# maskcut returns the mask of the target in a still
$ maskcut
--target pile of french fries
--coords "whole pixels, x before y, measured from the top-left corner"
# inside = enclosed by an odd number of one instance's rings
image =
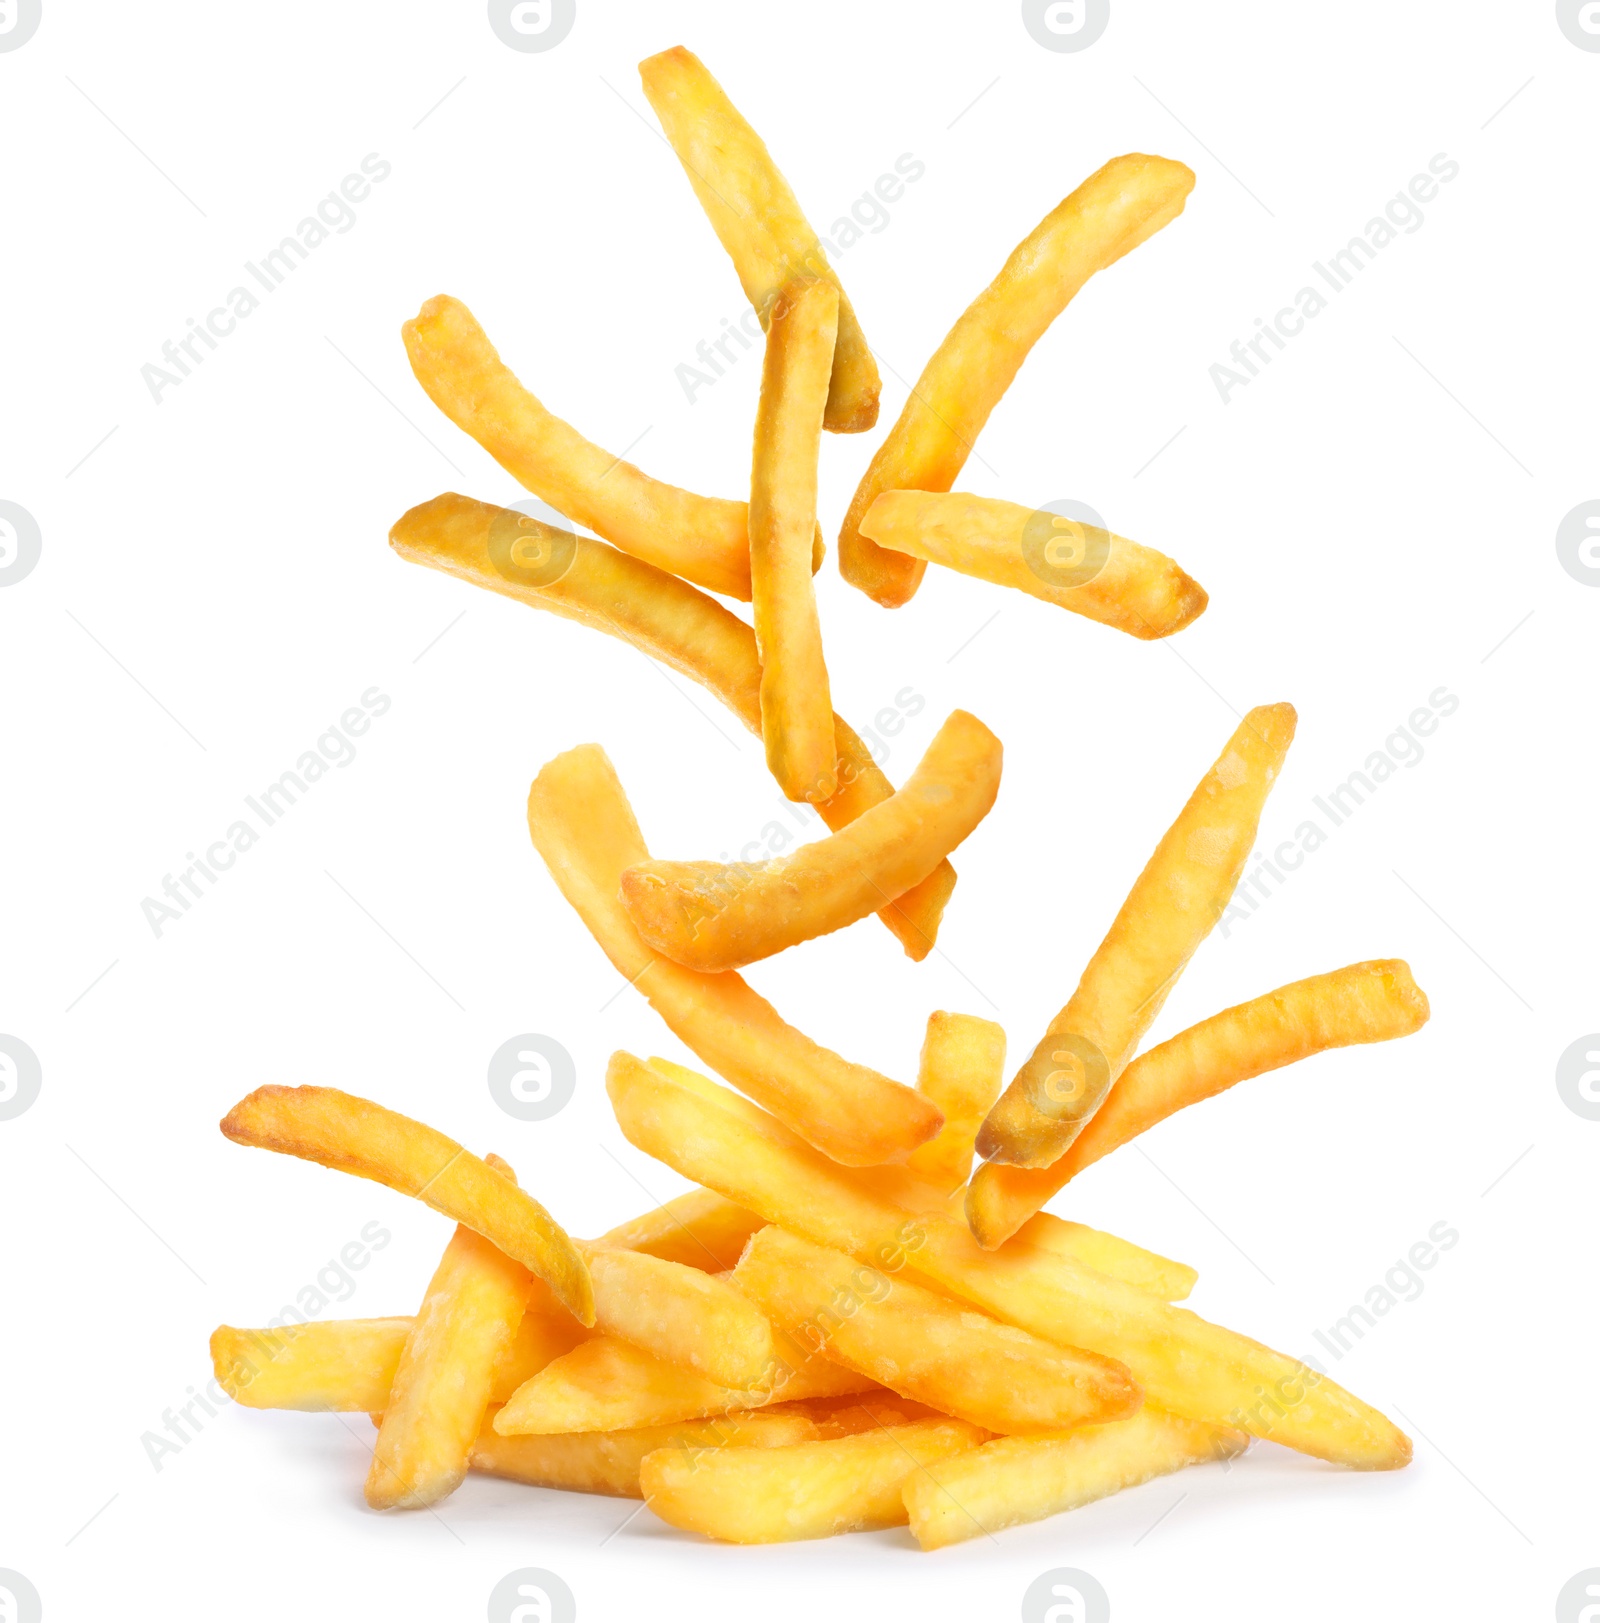
[[[878,417],[878,373],[854,309],[767,149],[694,55],[678,47],[641,64],[645,91],[767,334],[748,502],[703,497],[659,482],[582,438],[515,379],[463,304],[436,297],[403,330],[414,373],[435,403],[533,493],[593,533],[580,536],[456,493],[406,512],[390,537],[400,556],[621,637],[715,693],[760,738],[783,793],[818,806],[830,835],[764,864],[654,860],[610,760],[592,743],[556,756],[534,778],[526,810],[533,847],[601,950],[723,1086],[668,1059],[613,1055],[606,1086],[622,1134],[696,1187],[590,1242],[571,1238],[504,1162],[373,1102],[325,1087],[260,1087],[226,1115],[225,1136],[377,1181],[428,1204],[457,1225],[414,1316],[216,1330],[211,1354],[225,1390],[250,1407],[368,1412],[378,1426],[365,1498],[384,1510],[434,1505],[474,1470],[541,1486],[641,1498],[668,1524],[749,1544],[905,1524],[926,1550],[1062,1512],[1181,1467],[1233,1458],[1259,1438],[1361,1470],[1404,1466],[1412,1447],[1390,1420],[1308,1366],[1180,1307],[1197,1280],[1192,1268],[1042,1209],[1077,1173],[1174,1113],[1244,1080],[1328,1049],[1416,1032],[1429,1006],[1401,960],[1365,961],[1274,989],[1141,1052],[1141,1041],[1238,884],[1296,724],[1284,703],[1251,710],[1176,816],[1060,1011],[1007,1084],[1004,1031],[985,1019],[941,1011],[930,1016],[914,1088],[830,1051],[793,1028],[739,976],[740,968],[876,913],[913,960],[929,953],[956,881],[949,854],[991,813],[1001,784],[1001,741],[974,715],[952,712],[903,787],[893,788],[831,701],[812,577],[823,552],[815,505],[821,434],[869,430]],[[1146,546],[1004,502],[951,492],[973,441],[1033,344],[1084,283],[1178,215],[1194,180],[1183,164],[1139,154],[1112,160],[1048,214],[951,328],[867,470],[838,536],[843,576],[884,606],[906,603],[929,562],[1004,585],[1144,639],[1171,635],[1204,610],[1206,594],[1176,563]],[[752,603],[752,625],[713,599],[712,592]]]

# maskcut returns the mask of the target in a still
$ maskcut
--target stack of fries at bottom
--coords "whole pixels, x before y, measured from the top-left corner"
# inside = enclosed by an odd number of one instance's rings
[[[1248,852],[1278,749],[1252,749],[1274,718],[1253,713],[1168,831],[1055,1025],[1002,1096],[1005,1034],[989,1020],[939,1011],[930,1017],[915,1091],[810,1044],[732,972],[693,969],[645,944],[627,900],[653,869],[611,764],[591,745],[548,762],[529,794],[529,830],[554,877],[609,954],[688,1046],[779,1113],[670,1060],[613,1054],[606,1087],[625,1137],[700,1187],[590,1242],[572,1240],[497,1156],[477,1157],[435,1129],[333,1088],[265,1086],[238,1103],[221,1124],[228,1138],[363,1176],[420,1199],[459,1224],[415,1317],[218,1330],[211,1345],[218,1381],[251,1407],[368,1411],[380,1426],[365,1495],[379,1509],[434,1504],[472,1469],[537,1485],[642,1498],[667,1523],[732,1542],[770,1542],[906,1523],[926,1550],[1053,1514],[1192,1464],[1231,1459],[1258,1437],[1362,1470],[1404,1466],[1411,1443],[1391,1422],[1316,1370],[1178,1307],[1197,1278],[1185,1265],[1038,1209],[1078,1171],[1180,1108],[1320,1049],[1405,1035],[1427,1019],[1427,1002],[1400,960],[1365,962],[1289,985],[1201,1022],[1115,1071],[1080,1033],[1143,1028],[1153,1016],[1140,977],[1170,985],[1224,894],[1244,862],[1218,863],[1225,846]],[[1010,1145],[1067,1134],[1069,1149],[1030,1168]],[[975,1141],[1006,1152],[969,1178]],[[726,907],[764,894],[759,871]],[[838,834],[807,849],[825,869]],[[1051,1068],[1030,1092],[1030,1069],[1043,1053]],[[876,1083],[851,1092],[850,1072]]]
[[[1042,1209],[1080,1171],[1181,1108],[1322,1050],[1414,1033],[1429,1009],[1403,961],[1366,961],[1281,987],[1138,1051],[1171,988],[1239,886],[1297,718],[1280,703],[1247,714],[1164,836],[1063,1007],[1002,1093],[1005,1033],[971,1015],[931,1015],[915,1089],[840,1056],[791,1027],[736,971],[875,913],[915,961],[931,952],[956,877],[948,858],[996,804],[1002,746],[977,717],[954,711],[899,791],[832,707],[811,577],[822,556],[815,495],[821,433],[869,430],[877,420],[879,377],[855,312],[768,150],[695,57],[678,47],[641,64],[645,90],[767,333],[748,503],[699,496],[648,477],[556,418],[510,373],[464,304],[436,297],[402,330],[414,373],[435,404],[528,488],[599,539],[452,493],[410,510],[390,534],[399,556],[619,637],[709,689],[758,735],[782,791],[819,811],[831,835],[767,863],[653,861],[611,762],[592,744],[547,762],[528,797],[529,832],[554,881],[607,956],[685,1046],[738,1093],[668,1060],[613,1055],[607,1089],[624,1136],[698,1187],[591,1242],[573,1241],[503,1162],[365,1099],[320,1087],[258,1089],[223,1119],[227,1137],[372,1179],[423,1201],[458,1224],[414,1317],[218,1329],[211,1343],[218,1381],[249,1407],[368,1412],[379,1425],[365,1496],[374,1508],[426,1507],[452,1492],[470,1469],[541,1486],[641,1498],[666,1522],[731,1542],[768,1542],[906,1524],[927,1550],[1060,1512],[1189,1465],[1232,1459],[1258,1437],[1360,1470],[1404,1466],[1411,1443],[1390,1421],[1313,1369],[1179,1307],[1196,1281],[1193,1269]],[[864,475],[838,538],[843,576],[886,608],[907,603],[931,561],[1144,639],[1174,635],[1206,608],[1206,594],[1171,558],[1094,526],[951,490],[974,440],[1033,344],[1086,282],[1178,216],[1195,178],[1182,163],[1136,154],[1112,160],[1051,211],[953,326]],[[747,623],[707,593],[751,602]]]
[[[1186,1466],[1231,1459],[1260,1437],[1357,1469],[1397,1468],[1410,1460],[1410,1441],[1382,1415],[1306,1366],[1177,1307],[1196,1283],[1194,1270],[1111,1235],[1039,1211],[992,1251],[977,1244],[952,1194],[969,1169],[974,1129],[999,1090],[1004,1037],[990,1021],[940,1011],[929,1020],[918,1090],[941,1106],[945,1124],[901,1166],[845,1168],[748,1100],[669,1060],[613,1055],[607,1089],[626,1137],[702,1186],[588,1243],[570,1240],[497,1156],[480,1159],[433,1129],[336,1089],[263,1087],[239,1103],[221,1124],[228,1137],[364,1176],[422,1200],[458,1223],[416,1316],[216,1330],[211,1346],[218,1381],[248,1407],[370,1412],[379,1428],[365,1495],[374,1508],[425,1507],[451,1492],[470,1469],[539,1486],[639,1498],[669,1524],[731,1542],[770,1542],[906,1524],[927,1550],[1067,1510]],[[1277,1012],[1297,1002],[1301,1019],[1348,1020],[1353,1007],[1387,1008],[1391,1027],[1419,1025],[1427,1008],[1401,963],[1359,964],[1209,1020],[1131,1065],[1100,1114],[1099,1154],[1166,1113],[1269,1064]],[[1347,1022],[1338,1041],[1372,1040]]]

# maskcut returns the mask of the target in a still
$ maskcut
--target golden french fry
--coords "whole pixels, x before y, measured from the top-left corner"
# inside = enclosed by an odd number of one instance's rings
[[[531,836],[555,881],[618,971],[643,993],[674,1033],[709,1066],[768,1106],[799,1133],[838,1161],[859,1165],[876,1164],[904,1154],[937,1132],[942,1120],[936,1108],[912,1090],[817,1045],[790,1026],[735,973],[708,975],[684,968],[652,952],[640,938],[617,895],[622,872],[650,858],[633,813],[609,760],[598,746],[588,745],[566,752],[545,765],[531,787],[527,812]]]
[[[1046,1267],[1048,1254],[1061,1255],[1155,1294],[1165,1301],[1179,1301],[1189,1294],[1198,1276],[1194,1269],[1111,1234],[1040,1211],[1007,1245],[1008,1252],[1040,1252]],[[957,1222],[963,1219],[960,1191],[946,1191],[915,1176],[907,1166],[885,1166],[852,1170],[848,1175],[850,1184],[877,1203],[888,1202],[911,1217],[926,1213]],[[721,1109],[734,1111],[749,1128],[764,1133],[773,1118],[746,1100],[678,1063],[653,1055],[648,1067]],[[613,1056],[613,1064],[639,1064],[629,1056]]]
[[[873,760],[869,747],[836,715],[835,732],[839,755],[837,778],[839,787],[833,798],[817,808],[830,830],[838,832],[895,792]],[[900,942],[908,957],[920,963],[934,947],[940,921],[956,882],[956,872],[946,859],[925,879],[879,910],[878,917]]]
[[[401,557],[618,637],[708,689],[755,734],[761,735],[761,665],[752,628],[719,603],[676,576],[596,541],[543,525],[525,514],[447,493],[407,512],[390,532],[390,544]],[[828,828],[839,831],[895,791],[862,740],[840,717],[834,716],[836,792],[816,808]],[[956,878],[948,860],[915,887],[880,909],[879,917],[918,962],[931,950]]]
[[[713,1191],[697,1188],[609,1231],[599,1242],[604,1245],[636,1251],[712,1273],[732,1270],[751,1235],[765,1224],[761,1218],[734,1205]]]
[[[741,1387],[755,1382],[773,1361],[775,1348],[769,1321],[740,1292],[714,1275],[681,1264],[634,1251],[587,1246],[582,1249],[593,1283],[597,1328],[719,1385]]]
[[[951,713],[903,788],[837,833],[763,864],[651,860],[630,867],[621,874],[621,901],[647,946],[687,967],[708,973],[735,969],[869,916],[883,902],[922,880],[972,831],[992,807],[999,787],[1003,749],[998,738],[978,719],[959,709]]]
[[[645,1456],[658,1451],[679,1452],[689,1461],[702,1461],[710,1452],[730,1446],[759,1448],[790,1445],[818,1437],[820,1429],[803,1409],[782,1408],[625,1430],[548,1435],[503,1435],[495,1430],[490,1416],[472,1447],[471,1466],[475,1471],[536,1486],[641,1499],[640,1465]]]
[[[957,493],[896,490],[881,492],[860,520],[858,533],[881,548],[1019,591],[1144,640],[1168,637],[1193,622],[1207,606],[1207,594],[1176,562],[1158,551],[1077,520],[999,500]]]
[[[258,1328],[217,1327],[209,1343],[216,1379],[234,1401],[251,1408],[357,1412],[380,1410],[386,1405],[395,1370],[414,1321],[409,1316],[373,1319],[317,1322]]]
[[[1234,1458],[1248,1446],[1248,1435],[1238,1430],[1182,1419],[1147,1404],[1138,1414],[1124,1421],[1087,1426],[1053,1436],[1000,1438],[908,1478],[902,1490],[911,1530],[924,1551],[1064,1512],[1190,1465]]]
[[[494,1372],[512,1345],[537,1281],[531,1273],[472,1230],[459,1224],[432,1278],[398,1363],[384,1410],[365,1487],[366,1502],[374,1509],[422,1508],[448,1496],[464,1478],[471,1449],[489,1404]],[[516,1177],[507,1163],[492,1154],[485,1163],[514,1185]]]
[[[1084,972],[1073,995],[995,1105],[978,1134],[977,1150],[987,1161],[1046,1168],[1066,1151],[1114,1085],[1195,950],[1223,913],[1251,851],[1263,806],[1294,735],[1295,711],[1287,704],[1255,708],[1247,715],[1156,848]],[[1005,1237],[985,1231],[979,1238],[992,1245]]]
[[[1195,1269],[1115,1236],[1040,1210],[1024,1223],[1007,1243],[1006,1250],[1019,1254],[1028,1250],[1066,1257],[1091,1269],[1147,1291],[1166,1302],[1182,1301],[1190,1294],[1198,1277]]]
[[[212,1336],[212,1354],[218,1380],[234,1399],[250,1407],[383,1412],[388,1406],[392,1377],[414,1320],[407,1318],[342,1321],[241,1330],[223,1325]],[[733,1268],[749,1236],[765,1222],[708,1190],[698,1190],[609,1232],[601,1246],[636,1251],[707,1272]],[[585,1331],[539,1283],[510,1347],[494,1371],[490,1402],[503,1404],[525,1381],[584,1339]],[[606,1326],[607,1293],[597,1289],[597,1312]],[[626,1287],[626,1275],[610,1281],[614,1298]],[[613,1301],[616,1311],[638,1313],[639,1306]],[[736,1313],[750,1304],[733,1293]]]
[[[1093,273],[1115,262],[1179,214],[1195,179],[1183,163],[1132,153],[1110,161],[1056,207],[1013,252],[996,278],[963,313],[923,370],[898,419],[876,453],[853,498],[839,536],[839,565],[844,578],[885,607],[899,607],[912,597],[926,567],[922,561],[879,546],[861,534],[859,523],[880,493],[890,490],[950,491],[988,417],[1038,339]]]
[[[718,83],[691,52],[680,46],[646,59],[639,66],[643,88],[763,327],[782,286],[800,273],[829,281],[838,291],[838,331],[824,425],[830,432],[851,433],[870,429],[877,421],[880,385],[877,369],[859,324],[818,239],[759,136],[733,106]]]
[[[1119,1363],[1059,1346],[977,1312],[928,1288],[771,1226],[755,1235],[732,1277],[739,1287],[802,1346],[842,1363],[905,1396],[999,1434],[1055,1430],[1128,1416],[1139,1407],[1141,1391]]]
[[[728,1542],[752,1544],[816,1538],[849,1531],[904,1525],[908,1517],[901,1491],[908,1478],[979,1445],[987,1433],[959,1420],[938,1418],[831,1439],[772,1448],[726,1447],[691,1461],[677,1448],[646,1455],[639,1470],[643,1495],[652,1510],[669,1524]]]
[[[772,1366],[746,1390],[721,1387],[614,1337],[592,1337],[535,1373],[509,1396],[495,1423],[505,1435],[608,1431],[663,1424],[816,1397],[843,1397],[878,1390],[875,1382],[824,1358],[810,1356],[787,1336],[779,1334]]]
[[[1090,1121],[1061,1158],[1044,1169],[991,1165],[980,1169],[966,1196],[969,1221],[980,1240],[1009,1234],[1086,1167],[1180,1109],[1220,1093],[1236,1083],[1334,1047],[1386,1040],[1415,1032],[1428,1020],[1428,1003],[1403,960],[1368,961],[1296,982],[1198,1023],[1131,1062]]]
[[[237,1103],[220,1124],[224,1135],[235,1142],[287,1154],[375,1181],[419,1200],[478,1233],[550,1285],[561,1303],[585,1326],[594,1323],[594,1307],[588,1272],[573,1242],[539,1202],[441,1132],[368,1100],[326,1087],[266,1085]]]
[[[691,1088],[623,1053],[608,1068],[607,1087],[619,1124],[630,1142],[685,1175],[818,1245],[832,1247],[888,1273],[908,1268],[918,1279],[1044,1339],[1120,1361],[1157,1405],[1190,1419],[1231,1425],[1317,1457],[1360,1468],[1389,1470],[1410,1461],[1410,1441],[1381,1414],[1298,1361],[1161,1301],[1146,1290],[1097,1272],[1068,1255],[1023,1247],[984,1251],[964,1226],[934,1213],[912,1214],[873,1188],[873,1177],[834,1165],[768,1115],[703,1078]]]
[[[833,715],[810,565],[812,535],[816,522],[818,452],[840,306],[837,286],[825,280],[786,284],[772,305],[755,427],[748,525],[754,630],[762,661],[761,696],[762,731],[768,768],[789,799],[816,803],[831,798],[837,787]]]
[[[411,1316],[378,1319],[336,1320],[242,1329],[222,1325],[212,1335],[210,1347],[216,1378],[231,1397],[245,1407],[323,1412],[382,1412],[386,1408],[395,1371],[415,1321]],[[541,1369],[582,1341],[587,1333],[540,1282],[513,1338],[492,1372],[489,1402],[499,1404]]]
[[[1005,1033],[998,1024],[978,1017],[937,1011],[929,1016],[920,1061],[917,1088],[944,1113],[944,1125],[935,1138],[913,1151],[907,1161],[907,1171],[944,1191],[954,1190],[965,1182],[970,1170],[976,1131],[995,1100],[1003,1081]]]
[[[401,330],[414,375],[437,407],[524,486],[571,519],[640,559],[720,593],[748,602],[751,592],[746,502],[700,496],[657,480],[592,443],[542,405],[507,368],[471,312],[454,297],[435,296]],[[821,529],[813,537],[813,567],[821,563]]]

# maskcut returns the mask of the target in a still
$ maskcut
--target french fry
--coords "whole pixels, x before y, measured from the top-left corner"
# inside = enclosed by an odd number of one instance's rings
[[[587,1270],[573,1242],[536,1200],[442,1133],[370,1101],[331,1088],[266,1085],[239,1101],[220,1124],[223,1134],[234,1142],[287,1154],[375,1181],[419,1200],[479,1234],[549,1284],[562,1304],[585,1326],[594,1324],[594,1303]]]
[[[1002,758],[1001,741],[980,721],[963,710],[952,711],[903,788],[839,832],[763,864],[651,860],[631,866],[621,874],[620,897],[638,933],[650,948],[689,968],[708,973],[736,969],[869,916],[881,904],[921,881],[975,828],[992,807],[999,788]]]
[[[1007,1250],[1021,1255],[1026,1249],[1061,1256],[1149,1292],[1164,1302],[1180,1302],[1189,1296],[1198,1277],[1195,1269],[1110,1234],[1040,1211],[1021,1225],[1007,1245]]]
[[[959,1420],[939,1418],[778,1448],[724,1448],[689,1461],[678,1448],[646,1455],[639,1470],[644,1499],[659,1517],[675,1526],[728,1542],[751,1544],[824,1537],[837,1533],[906,1524],[907,1513],[901,1491],[908,1478],[979,1445],[987,1433]]]
[[[859,535],[883,549],[1022,592],[1145,641],[1169,636],[1191,624],[1207,607],[1207,594],[1178,564],[1162,553],[1089,524],[1004,501],[957,493],[887,490],[878,495],[859,522]]]
[[[1163,1301],[1176,1301],[1188,1296],[1198,1276],[1194,1269],[1111,1234],[1040,1211],[1008,1245],[1008,1251],[1061,1255],[1155,1294]],[[914,1176],[906,1166],[884,1166],[853,1170],[848,1176],[850,1184],[878,1204],[889,1203],[910,1217],[929,1213],[948,1220],[963,1220],[960,1192],[947,1192]],[[761,1134],[774,1119],[755,1105],[678,1063],[653,1055],[648,1067],[721,1109],[732,1111],[750,1128]]]
[[[494,1371],[511,1347],[536,1283],[535,1276],[468,1227],[458,1225],[430,1282],[399,1361],[384,1410],[365,1487],[366,1502],[374,1509],[423,1508],[452,1493],[466,1474],[468,1458],[490,1400]],[[491,1154],[485,1163],[514,1185],[516,1177],[507,1163]]]
[[[998,1024],[978,1017],[937,1011],[929,1015],[920,1060],[917,1086],[944,1114],[944,1125],[935,1137],[912,1152],[906,1164],[909,1172],[943,1191],[954,1190],[966,1182],[970,1170],[976,1131],[998,1095],[1003,1079],[1005,1032]]]
[[[1235,1429],[1185,1420],[1147,1404],[1138,1414],[1124,1421],[1087,1426],[1054,1436],[999,1438],[907,1478],[902,1491],[912,1533],[925,1551],[1066,1511],[1191,1465],[1234,1458],[1248,1446],[1248,1435]]]
[[[1066,1349],[977,1312],[934,1291],[771,1226],[754,1236],[732,1277],[734,1283],[803,1346],[854,1369],[906,1397],[999,1434],[1055,1430],[1128,1416],[1138,1408],[1142,1394],[1125,1369],[1114,1361]]]
[[[754,629],[762,661],[761,696],[762,735],[769,769],[789,800],[815,802],[831,799],[837,787],[833,715],[810,565],[816,516],[818,452],[840,306],[838,287],[824,280],[785,284],[771,308],[755,429],[748,526]]]
[[[1156,848],[1084,972],[1073,995],[995,1105],[978,1134],[977,1150],[987,1161],[1046,1168],[1059,1159],[1102,1103],[1197,947],[1222,915],[1251,851],[1263,806],[1294,735],[1295,713],[1291,705],[1255,708],[1247,715]],[[986,1230],[979,1237],[989,1245],[1005,1237]]]
[[[709,1273],[642,1253],[587,1245],[582,1250],[593,1282],[597,1328],[719,1385],[744,1387],[756,1381],[771,1363],[776,1352],[768,1320],[736,1289]]]
[[[495,1421],[505,1435],[607,1431],[670,1423],[816,1397],[852,1396],[878,1390],[875,1382],[826,1359],[810,1356],[787,1336],[777,1336],[778,1351],[769,1370],[747,1389],[723,1388],[614,1337],[594,1336],[538,1371],[510,1395]]]
[[[210,1343],[217,1378],[232,1397],[248,1407],[385,1412],[394,1373],[414,1319],[401,1318],[337,1321],[256,1329],[217,1328]],[[765,1222],[703,1189],[609,1232],[600,1248],[634,1250],[704,1272],[732,1269],[750,1234]],[[511,1344],[493,1370],[489,1402],[502,1405],[527,1380],[584,1340],[587,1333],[539,1282]],[[632,1305],[624,1297],[631,1281],[625,1270],[612,1269],[602,1290],[596,1279],[597,1311],[603,1327],[613,1315],[644,1317],[649,1289]],[[716,1304],[706,1326],[730,1319],[739,1326],[752,1311],[747,1300],[715,1280]],[[673,1323],[695,1315],[695,1298],[684,1300],[678,1279],[669,1281],[675,1301],[663,1324],[641,1323],[640,1339],[664,1336]],[[769,1347],[757,1370],[763,1378],[778,1358],[765,1320],[757,1331],[744,1330],[744,1346],[760,1337]],[[710,1332],[695,1326],[688,1334],[697,1341]],[[655,1359],[640,1351],[640,1363],[653,1367]],[[660,1295],[661,1280],[644,1282]]]
[[[709,1272],[732,1270],[751,1235],[765,1224],[761,1218],[734,1205],[713,1191],[697,1188],[608,1231],[600,1244],[635,1251]]]
[[[234,1401],[252,1408],[325,1412],[382,1410],[386,1405],[395,1370],[414,1321],[409,1316],[358,1320],[329,1321],[256,1328],[217,1327],[209,1342],[216,1380]]]
[[[645,1456],[659,1451],[676,1452],[695,1465],[713,1451],[730,1446],[759,1448],[790,1445],[817,1438],[820,1429],[802,1409],[787,1407],[627,1430],[547,1435],[503,1435],[487,1420],[471,1451],[471,1467],[475,1471],[535,1486],[641,1499],[640,1466]]]
[[[639,67],[645,93],[764,328],[781,287],[799,273],[826,279],[838,290],[838,342],[834,353],[824,426],[833,433],[854,433],[873,428],[878,416],[880,383],[877,369],[859,324],[818,239],[759,136],[733,106],[718,83],[691,52],[680,46],[646,59]]]
[[[748,602],[751,592],[746,502],[700,496],[657,480],[585,439],[569,424],[550,413],[504,364],[473,314],[458,299],[436,295],[401,329],[413,373],[436,406],[525,487],[572,520],[636,557],[711,590]],[[821,563],[821,529],[813,537],[813,568]]]
[[[1428,1020],[1428,1003],[1403,960],[1365,961],[1288,985],[1198,1023],[1131,1062],[1090,1121],[1058,1162],[1036,1169],[993,1164],[978,1170],[967,1195],[969,1222],[979,1238],[1008,1235],[1085,1168],[1180,1109],[1216,1095],[1236,1083],[1334,1047],[1387,1040],[1417,1031]]]
[[[622,873],[650,856],[611,762],[597,745],[567,751],[544,766],[529,791],[528,818],[532,838],[555,881],[618,971],[641,991],[674,1033],[709,1066],[756,1098],[825,1153],[847,1164],[876,1164],[902,1155],[937,1132],[942,1120],[936,1108],[910,1089],[817,1045],[790,1026],[735,973],[708,975],[686,969],[652,952],[640,938],[617,895]]]
[[[599,542],[542,525],[524,514],[447,493],[407,512],[390,532],[390,544],[400,557],[618,637],[706,688],[758,736],[762,734],[760,661],[752,628],[718,602],[676,576]],[[862,740],[840,717],[834,716],[836,792],[816,808],[829,830],[839,831],[895,791]],[[948,860],[923,881],[879,910],[879,918],[918,962],[931,950],[956,878]]]
[[[924,369],[899,418],[875,454],[853,498],[839,536],[839,565],[844,578],[884,607],[900,607],[916,592],[926,566],[921,560],[879,546],[860,532],[860,520],[885,490],[950,491],[988,417],[1038,339],[1091,275],[1116,261],[1178,215],[1195,180],[1183,163],[1134,153],[1111,160],[1055,208],[1013,252],[996,278],[960,317]]]
[[[222,1325],[212,1334],[210,1349],[216,1378],[230,1397],[246,1407],[321,1412],[383,1412],[387,1406],[394,1373],[415,1320],[410,1316],[377,1319],[335,1320],[243,1329]],[[511,1342],[494,1368],[490,1385],[490,1404],[500,1404],[541,1369],[583,1341],[587,1333],[540,1282]]]
[[[911,1214],[872,1188],[870,1178],[832,1164],[769,1116],[703,1078],[693,1089],[625,1054],[616,1054],[608,1070],[607,1087],[618,1122],[629,1141],[681,1173],[818,1245],[832,1247],[887,1273],[908,1268],[918,1279],[1042,1338],[1126,1364],[1151,1401],[1185,1418],[1230,1425],[1320,1458],[1364,1469],[1393,1469],[1410,1461],[1410,1441],[1385,1417],[1307,1366],[1061,1254],[1011,1247],[985,1252],[964,1226],[934,1214]]]

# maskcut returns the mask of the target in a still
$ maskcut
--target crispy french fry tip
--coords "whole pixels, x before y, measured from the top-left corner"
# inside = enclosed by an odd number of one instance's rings
[[[395,1370],[414,1321],[409,1316],[247,1328],[220,1325],[211,1337],[210,1350],[216,1380],[234,1401],[251,1408],[279,1408],[323,1412],[382,1410],[386,1405]]]
[[[736,1387],[751,1385],[771,1365],[775,1350],[770,1324],[745,1296],[716,1276],[683,1264],[628,1250],[585,1245],[583,1252],[594,1286],[597,1326],[601,1331],[628,1340],[657,1357],[718,1384]]]
[[[1141,1247],[1120,1237],[1041,1211],[1033,1215],[1017,1232],[1006,1249],[1020,1255],[1030,1250],[1061,1255],[1114,1279],[1137,1286],[1165,1302],[1180,1302],[1189,1296],[1199,1276],[1194,1268]]]
[[[762,1219],[709,1190],[695,1189],[608,1231],[600,1244],[632,1250],[714,1273],[733,1269],[751,1235],[764,1224]]]

